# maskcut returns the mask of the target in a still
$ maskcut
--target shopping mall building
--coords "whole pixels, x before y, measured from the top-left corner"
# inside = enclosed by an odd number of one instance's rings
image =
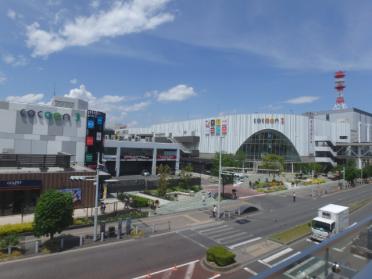
[[[339,162],[346,159],[356,159],[359,167],[371,158],[372,114],[355,108],[347,109],[305,113],[301,115],[291,114],[276,114],[268,113],[240,114],[160,124],[156,124],[146,128],[130,128],[120,129],[116,132],[124,139],[133,140],[152,140],[153,135],[157,138],[166,138],[170,141],[180,143],[193,155],[200,158],[210,158],[220,150],[220,138],[222,145],[222,152],[234,154],[240,151],[245,152],[247,162],[259,162],[264,154],[277,154],[283,156],[287,163],[302,162],[316,162],[330,164],[334,166]]]
[[[37,200],[41,193],[52,189],[72,193],[74,197],[74,203],[76,207],[88,207],[94,205],[94,188],[92,179],[88,180],[71,178],[76,177],[94,177],[95,173],[90,167],[95,167],[98,149],[103,149],[103,135],[105,120],[105,113],[88,110],[88,103],[82,100],[62,97],[55,97],[50,105],[29,104],[0,101],[0,117],[2,121],[0,127],[0,215],[4,215],[30,211],[35,205]]]

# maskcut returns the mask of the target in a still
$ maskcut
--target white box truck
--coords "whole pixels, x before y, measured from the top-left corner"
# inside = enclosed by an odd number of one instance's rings
[[[328,204],[318,210],[318,216],[312,220],[312,232],[311,239],[318,241],[322,241],[342,231],[349,226],[349,209],[348,207],[332,204]]]

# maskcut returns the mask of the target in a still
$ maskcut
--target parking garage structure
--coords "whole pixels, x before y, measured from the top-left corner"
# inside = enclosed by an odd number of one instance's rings
[[[177,174],[180,167],[180,154],[182,147],[179,143],[162,143],[156,142],[136,141],[118,140],[106,139],[105,144],[104,153],[102,159],[109,173],[114,176],[117,177],[125,175],[139,175],[146,171],[156,176],[158,166],[162,164],[168,165],[173,173]]]

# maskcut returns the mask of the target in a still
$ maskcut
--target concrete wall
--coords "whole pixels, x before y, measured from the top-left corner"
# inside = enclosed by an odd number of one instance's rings
[[[72,154],[72,160],[82,164],[84,163],[84,154],[86,127],[86,111],[48,106],[29,104],[24,104],[4,102],[0,102],[0,118],[2,123],[0,126],[0,153],[49,154],[56,154],[59,152],[64,152]],[[70,119],[55,120],[53,116],[51,119],[46,119],[45,112],[65,114],[69,115]],[[36,112],[33,117],[27,114],[30,109]],[[21,110],[26,110],[26,113],[22,114]],[[81,115],[77,121],[77,114]]]
[[[220,117],[168,123],[153,125],[149,128],[128,128],[129,134],[162,134],[166,136],[172,135],[173,137],[180,136],[189,136],[194,135],[200,137],[200,142],[198,148],[201,153],[214,153],[219,151],[219,137],[210,134],[205,126],[206,121],[213,119],[220,119],[227,122],[227,134],[222,142],[222,150],[229,153],[235,153],[246,140],[256,132],[266,129],[272,129],[283,133],[294,145],[300,156],[308,156],[311,151],[313,143],[310,139],[309,130],[310,121],[309,117],[303,115],[281,114],[243,114],[241,115],[233,115]],[[333,123],[319,119],[314,119],[314,135],[326,137],[328,140],[335,141],[341,135],[346,135],[349,137],[350,126],[346,123]],[[272,122],[258,122],[257,119],[268,119],[280,120]]]

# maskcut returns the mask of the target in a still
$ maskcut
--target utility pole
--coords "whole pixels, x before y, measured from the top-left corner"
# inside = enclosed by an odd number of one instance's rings
[[[99,158],[100,154],[98,151],[97,156],[97,163],[96,172],[96,176],[95,201],[94,219],[94,228],[93,237],[93,241],[96,241],[97,239],[97,230],[98,208],[98,204],[99,180],[99,165],[100,167]]]
[[[222,136],[220,136],[220,146],[219,163],[219,176],[218,193],[218,202],[217,211],[218,215],[217,218],[220,218],[221,214],[221,187],[222,181],[221,177],[222,173]]]
[[[342,186],[345,186],[345,174],[346,170],[344,165],[343,170],[343,183],[344,185]]]

